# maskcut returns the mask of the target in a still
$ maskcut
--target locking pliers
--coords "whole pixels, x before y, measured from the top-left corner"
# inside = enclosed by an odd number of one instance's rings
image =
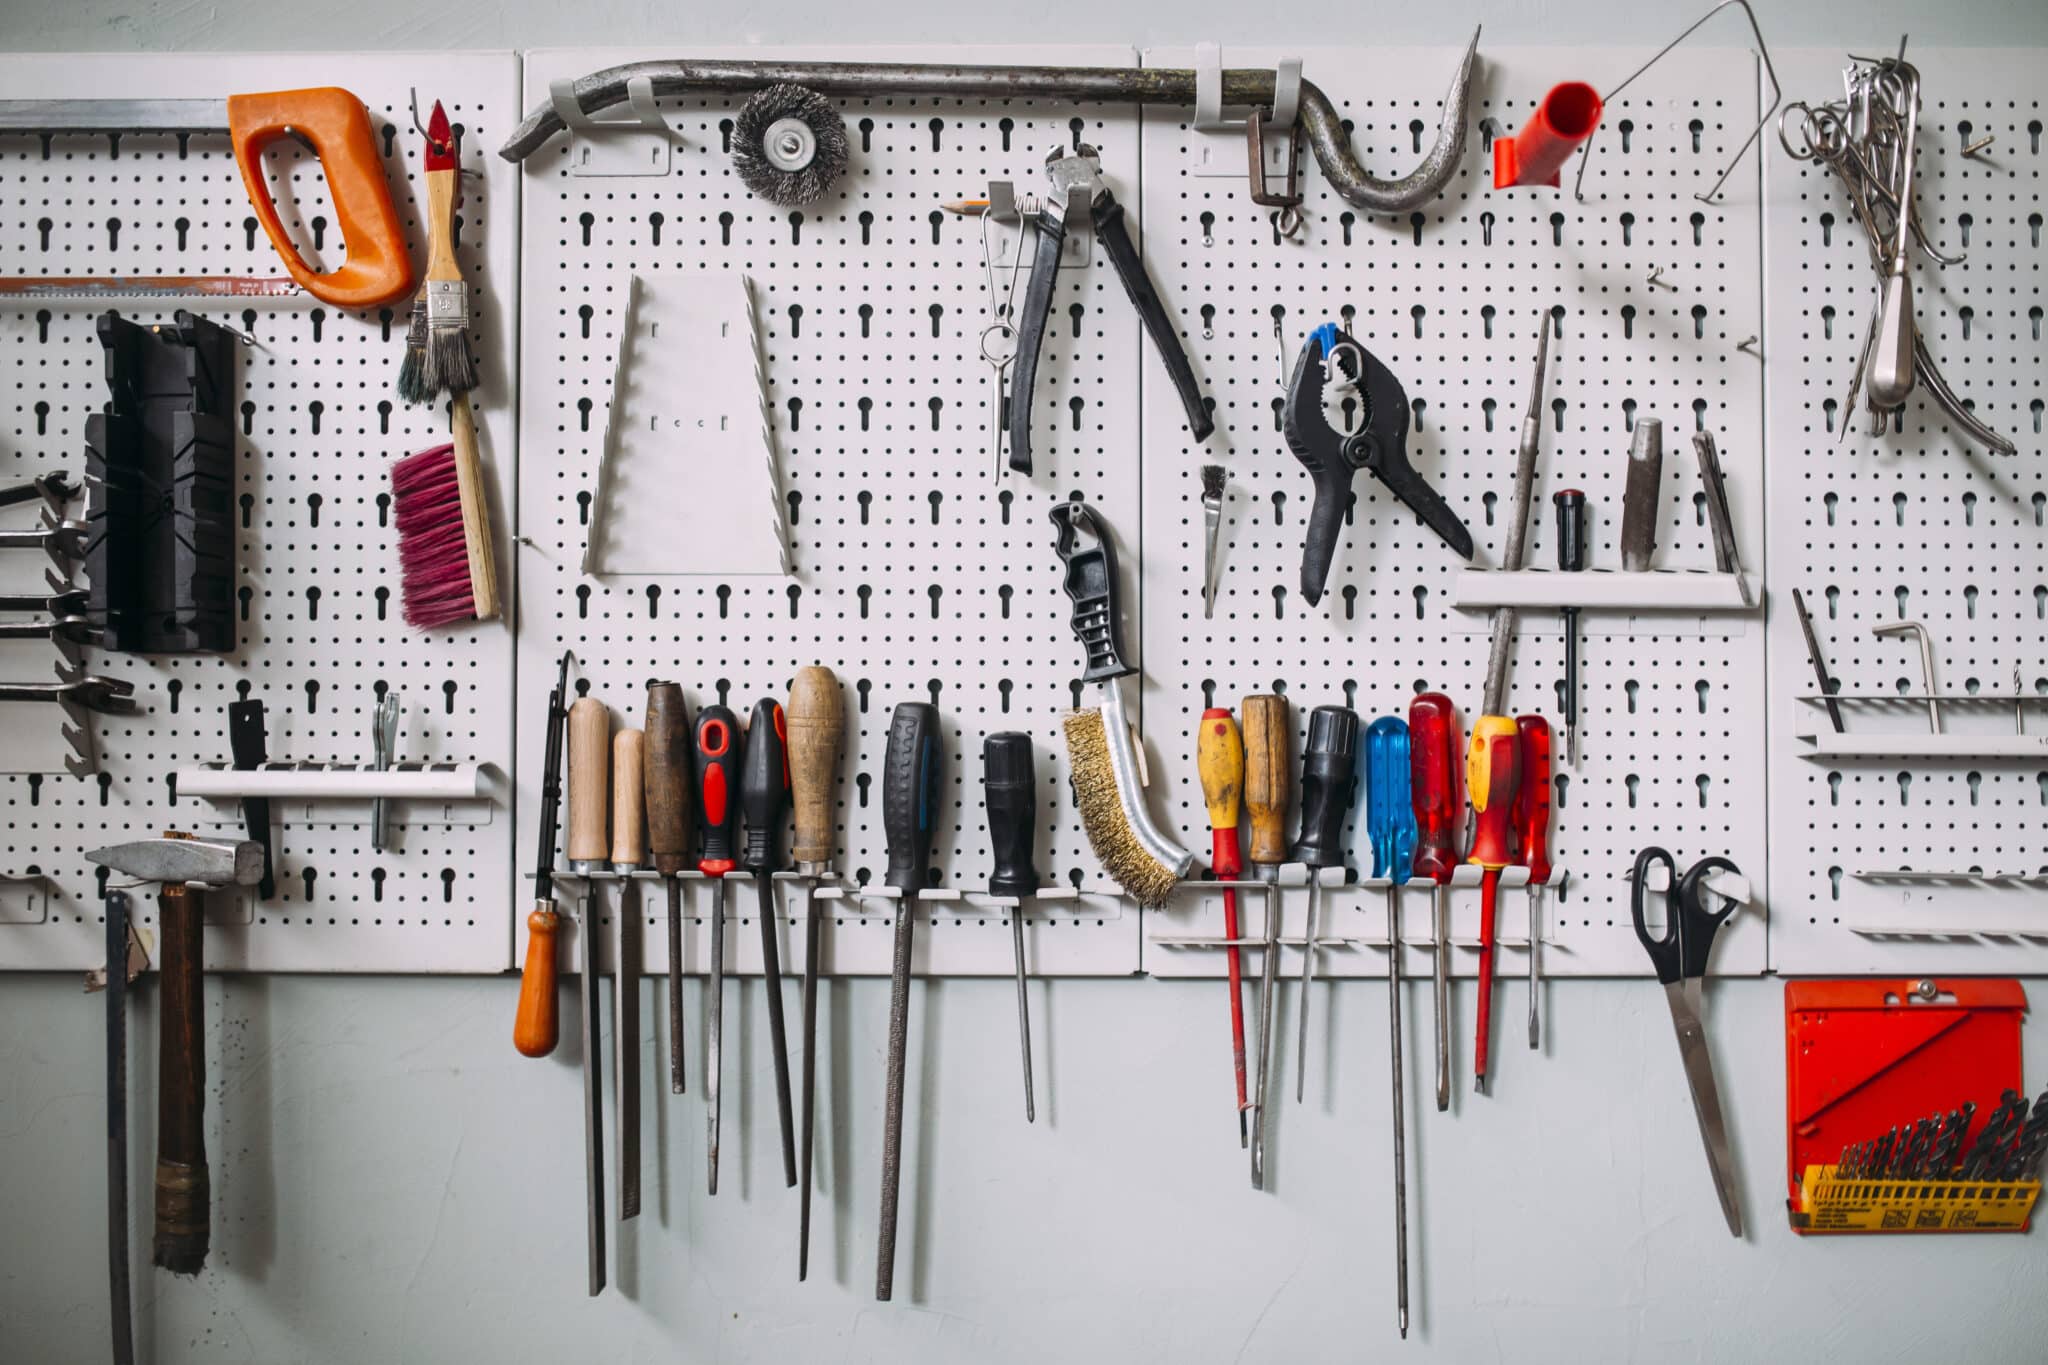
[[[1065,206],[1072,190],[1086,195],[1092,224],[1127,296],[1161,356],[1181,402],[1195,443],[1207,440],[1214,424],[1176,330],[1124,226],[1124,211],[1102,177],[1099,154],[1093,146],[1078,142],[1071,153],[1058,147],[1046,156],[1046,167],[1055,191],[1053,202]],[[1048,208],[1036,215],[1037,244],[1018,324],[1014,382],[1009,411],[1010,467],[1023,475],[1032,473],[1031,436],[1032,398],[1036,369],[1055,290],[1066,227],[1063,215]]]
[[[1366,467],[1464,560],[1473,554],[1472,538],[1460,518],[1409,463],[1406,448],[1410,419],[1408,400],[1399,382],[1381,362],[1334,323],[1324,323],[1311,333],[1293,369],[1283,409],[1283,430],[1287,444],[1314,480],[1315,494],[1304,547],[1300,591],[1312,606],[1322,595],[1338,543],[1355,472]],[[1333,398],[1354,397],[1362,407],[1357,428],[1345,434],[1333,429],[1325,414],[1326,388],[1334,388]]]

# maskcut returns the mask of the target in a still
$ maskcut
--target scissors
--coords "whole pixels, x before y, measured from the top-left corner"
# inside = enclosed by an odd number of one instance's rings
[[[1731,1234],[1741,1238],[1742,1226],[1728,1136],[1701,1016],[1702,984],[1716,931],[1732,914],[1737,903],[1723,896],[1719,911],[1707,910],[1702,897],[1720,895],[1705,888],[1705,877],[1717,871],[1740,873],[1733,861],[1717,856],[1701,859],[1680,878],[1670,852],[1654,845],[1639,852],[1633,870],[1632,913],[1636,933],[1651,959],[1665,991],[1716,1190]],[[1644,908],[1649,868],[1660,861],[1669,875],[1666,921],[1656,938],[1648,928]]]

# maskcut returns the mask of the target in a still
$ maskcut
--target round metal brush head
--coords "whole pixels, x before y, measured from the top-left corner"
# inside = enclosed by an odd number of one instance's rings
[[[827,99],[806,87],[785,83],[763,88],[748,99],[735,119],[732,144],[735,170],[750,190],[764,200],[787,207],[812,203],[830,189],[849,165],[849,143],[840,114]]]

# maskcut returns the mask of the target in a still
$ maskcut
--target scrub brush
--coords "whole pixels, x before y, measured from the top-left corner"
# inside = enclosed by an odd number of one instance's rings
[[[398,384],[399,395],[408,403],[429,403],[443,391],[457,395],[466,393],[476,385],[476,370],[467,345],[469,318],[467,291],[455,250],[453,218],[460,196],[458,145],[443,106],[437,100],[426,130],[425,179],[429,225],[429,262],[414,302]]]
[[[778,83],[754,93],[735,117],[732,135],[732,153],[735,171],[752,192],[768,202],[791,207],[810,203],[829,191],[848,167],[851,152],[843,121],[831,102],[812,90],[796,84]]]
[[[402,609],[406,622],[418,629],[431,629],[465,620],[495,618],[499,612],[487,496],[478,456],[475,422],[467,396],[453,400],[453,441],[399,460],[392,467],[393,500],[400,547]]]
[[[1063,720],[1075,799],[1088,839],[1105,871],[1145,908],[1161,906],[1177,884],[1194,867],[1194,855],[1160,832],[1142,803],[1143,771],[1125,708],[1121,679],[1138,671],[1123,661],[1120,641],[1119,582],[1114,549],[1103,523],[1088,504],[1077,499],[1057,505],[1050,513],[1059,530],[1055,548],[1065,567],[1064,588],[1072,602],[1071,623],[1087,654],[1082,681],[1101,684],[1104,698],[1095,708],[1069,712]]]

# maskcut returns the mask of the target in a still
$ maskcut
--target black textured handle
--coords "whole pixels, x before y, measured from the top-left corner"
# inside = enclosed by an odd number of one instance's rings
[[[699,870],[710,876],[722,876],[736,867],[737,837],[740,818],[739,782],[745,745],[737,716],[729,708],[716,704],[701,708],[696,725],[695,761],[697,782],[697,807],[702,835]]]
[[[994,862],[988,888],[992,896],[1023,897],[1032,895],[1041,885],[1033,863],[1036,820],[1035,761],[1031,738],[1019,732],[1003,732],[989,735],[984,742],[984,794]]]
[[[938,710],[929,703],[907,702],[895,706],[887,741],[882,799],[888,859],[884,885],[913,895],[927,885],[942,755]]]
[[[1355,791],[1359,720],[1357,713],[1346,707],[1323,704],[1312,711],[1302,756],[1300,833],[1290,853],[1290,859],[1316,869],[1343,863],[1343,840]]]
[[[1673,891],[1674,916],[1679,926],[1681,972],[1685,978],[1702,977],[1706,974],[1714,938],[1718,930],[1737,908],[1736,901],[1706,890],[1703,883],[1708,875],[1717,871],[1740,875],[1738,866],[1728,858],[1716,855],[1704,858],[1695,863],[1678,882]],[[1708,910],[1704,904],[1703,891],[1721,901],[1718,910]]]
[[[1350,470],[1304,460],[1310,471],[1315,491],[1305,535],[1300,583],[1301,594],[1310,605],[1315,605],[1323,595],[1334,560],[1351,494]]]
[[[1063,588],[1071,600],[1070,623],[1086,654],[1083,682],[1101,682],[1135,673],[1135,668],[1125,662],[1120,637],[1120,579],[1114,546],[1101,519],[1086,503],[1076,499],[1055,505],[1049,513],[1058,528],[1055,549],[1064,566]]]
[[[1020,315],[1009,320],[1017,331],[1009,400],[1010,469],[1027,476],[1032,473],[1031,423],[1036,370],[1046,330],[1063,246],[1064,224],[1056,214],[1042,213],[1036,217],[1036,249]],[[1023,249],[1021,224],[1018,251]]]
[[[753,707],[746,743],[742,774],[742,810],[746,827],[743,866],[753,873],[771,872],[776,864],[780,832],[789,807],[790,777],[787,759],[786,724],[783,708],[773,699],[762,699]]]
[[[1213,433],[1214,421],[1204,401],[1180,337],[1126,229],[1124,210],[1106,188],[1094,197],[1091,216],[1098,235],[1124,289],[1159,354],[1183,406],[1193,440],[1200,444]]]
[[[237,770],[254,770],[267,761],[267,737],[264,702],[254,699],[231,703],[228,708],[229,736],[233,766]],[[245,797],[241,801],[248,837],[261,845],[263,856],[263,872],[258,887],[260,899],[270,900],[275,892],[270,805],[268,797]]]
[[[1587,501],[1582,489],[1563,489],[1553,495],[1557,529],[1557,566],[1560,571],[1577,572],[1584,570],[1587,556]]]
[[[1679,877],[1672,854],[1660,847],[1648,846],[1639,852],[1633,867],[1631,893],[1631,913],[1636,934],[1651,960],[1660,984],[1669,985],[1681,980],[1682,948],[1680,942],[1678,901]],[[1656,937],[1652,936],[1645,910],[1649,869],[1659,862],[1665,867],[1668,879],[1667,909],[1664,926]]]

